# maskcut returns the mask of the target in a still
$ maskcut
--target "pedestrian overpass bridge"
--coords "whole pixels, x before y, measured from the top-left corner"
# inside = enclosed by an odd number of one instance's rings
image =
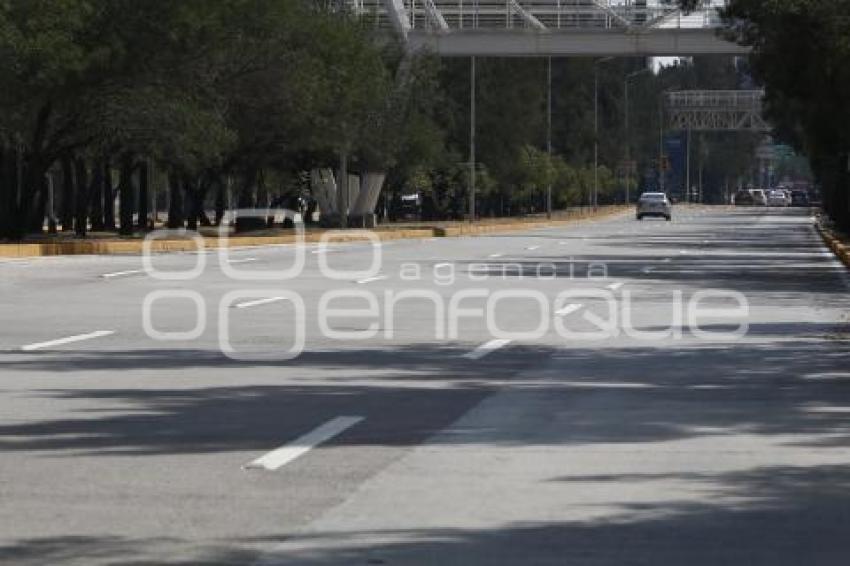
[[[726,4],[725,0],[705,0],[699,9],[690,13],[681,12],[674,0],[346,0],[348,6],[364,24],[380,30],[394,31],[412,52],[427,50],[442,56],[523,57],[548,56],[686,56],[707,54],[746,55],[748,49],[720,37],[717,32],[721,23],[718,10]]]

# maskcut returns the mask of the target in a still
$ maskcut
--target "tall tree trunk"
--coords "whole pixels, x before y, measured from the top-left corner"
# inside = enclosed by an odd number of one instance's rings
[[[5,222],[0,227],[1,236],[11,239],[21,239],[25,233],[25,221],[23,221],[21,212],[22,192],[23,157],[20,147],[8,146],[5,152],[2,181],[4,188],[5,197],[0,205],[5,211]]]
[[[201,207],[199,201],[198,188],[196,179],[191,179],[187,174],[183,179],[184,190],[187,200],[188,200],[187,229],[197,231],[199,213]]]
[[[143,231],[147,231],[149,228],[148,218],[149,212],[149,162],[146,158],[141,161],[139,168],[139,201],[138,228]]]
[[[0,145],[0,238],[16,238],[14,222],[17,198],[17,151],[10,145],[4,147]]]
[[[62,198],[60,214],[60,220],[63,231],[71,231],[73,227],[75,192],[73,168],[73,163],[70,156],[66,156],[61,159],[62,175]]]
[[[237,208],[242,209],[252,209],[256,208],[256,185],[258,177],[258,169],[254,167],[249,167],[245,172],[243,179],[243,184],[240,189],[237,201]],[[237,216],[235,223],[235,230],[239,232],[252,229],[259,226],[262,221],[261,219],[242,216]]]
[[[338,175],[338,188],[339,192],[338,197],[339,209],[340,217],[339,222],[341,228],[348,228],[349,215],[349,206],[348,165],[348,152],[344,150],[339,154],[340,164]]]
[[[134,193],[132,180],[133,174],[132,158],[128,155],[122,159],[119,184],[119,192],[120,204],[119,202],[120,228],[119,233],[122,235],[132,235],[133,231],[134,197]]]
[[[104,231],[104,163],[100,159],[94,162],[91,184],[89,190],[91,197],[91,222],[93,231]]]
[[[224,216],[226,204],[226,188],[220,177],[219,177],[216,182],[215,214],[215,225],[219,226]]]
[[[24,159],[23,149],[19,145],[10,151],[9,165],[8,200],[8,237],[16,240],[23,238],[26,232],[26,191]]]
[[[243,183],[237,201],[238,208],[255,208],[256,204],[256,184],[258,176],[258,168],[251,167],[244,173]]]
[[[168,174],[169,184],[169,204],[167,226],[171,229],[182,228],[184,225],[183,200],[181,184],[181,177],[177,171],[173,170]]]
[[[34,167],[32,175],[33,205],[32,209],[29,215],[30,220],[29,225],[29,231],[35,233],[40,233],[43,231],[47,212],[48,191],[46,174],[41,167]]]
[[[10,186],[9,163],[11,153],[8,149],[5,144],[0,143],[0,239],[7,238],[11,214],[9,203]]]
[[[87,232],[88,224],[88,215],[89,195],[87,190],[88,184],[86,162],[81,158],[75,159],[75,185],[76,189],[75,210],[75,232],[78,237],[85,237]]]
[[[116,229],[115,216],[115,198],[110,160],[106,158],[103,165],[103,195],[104,217],[104,227],[106,230],[113,231]]]
[[[209,218],[204,207],[205,201],[213,182],[211,175],[205,173],[198,182],[197,197],[198,204],[197,211],[197,218],[200,225],[206,227],[212,226],[212,223]]]

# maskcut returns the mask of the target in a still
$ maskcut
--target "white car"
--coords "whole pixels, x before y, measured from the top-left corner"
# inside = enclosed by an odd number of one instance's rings
[[[781,190],[772,190],[767,193],[766,201],[767,200],[766,204],[769,206],[773,206],[784,207],[788,205],[787,196],[785,192]]]
[[[764,191],[760,189],[751,189],[750,192],[753,197],[753,205],[762,205],[762,206],[767,204],[766,196]]]
[[[662,217],[669,221],[671,220],[672,206],[666,194],[658,192],[648,192],[641,195],[637,203],[636,216],[637,220],[641,220],[647,216],[655,216]]]

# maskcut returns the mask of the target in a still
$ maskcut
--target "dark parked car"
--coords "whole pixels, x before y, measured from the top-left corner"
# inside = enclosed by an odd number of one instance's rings
[[[809,197],[807,192],[802,190],[791,190],[791,206],[802,207],[806,207],[810,205]]]
[[[734,197],[734,204],[738,206],[751,206],[755,204],[755,201],[753,196],[749,191],[745,190],[737,191]]]

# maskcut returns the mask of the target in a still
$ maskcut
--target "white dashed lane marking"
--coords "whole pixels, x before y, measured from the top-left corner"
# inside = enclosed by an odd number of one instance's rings
[[[43,349],[66,344],[78,342],[114,334],[114,331],[102,330],[94,332],[70,336],[53,340],[25,345],[21,347],[21,350],[26,351],[31,351]]]
[[[239,303],[233,306],[240,309],[263,305],[282,301],[287,299],[284,297],[271,297]]]
[[[364,420],[363,416],[340,416],[329,421],[308,433],[283,446],[273,450],[245,465],[245,469],[262,469],[274,471],[305,454],[318,445],[323,443],[338,435],[347,429]]]
[[[581,309],[582,305],[580,304],[569,304],[564,307],[556,311],[555,314],[561,316],[565,316]]]
[[[119,277],[124,276],[144,273],[144,270],[140,269],[135,270],[129,270],[107,273],[100,276],[107,279]]]
[[[387,279],[387,276],[383,275],[378,275],[376,276],[370,277],[356,281],[357,284],[364,284],[368,283]]]
[[[505,339],[493,339],[479,346],[473,350],[463,355],[464,358],[472,360],[478,360],[501,348],[511,343],[511,340]]]

